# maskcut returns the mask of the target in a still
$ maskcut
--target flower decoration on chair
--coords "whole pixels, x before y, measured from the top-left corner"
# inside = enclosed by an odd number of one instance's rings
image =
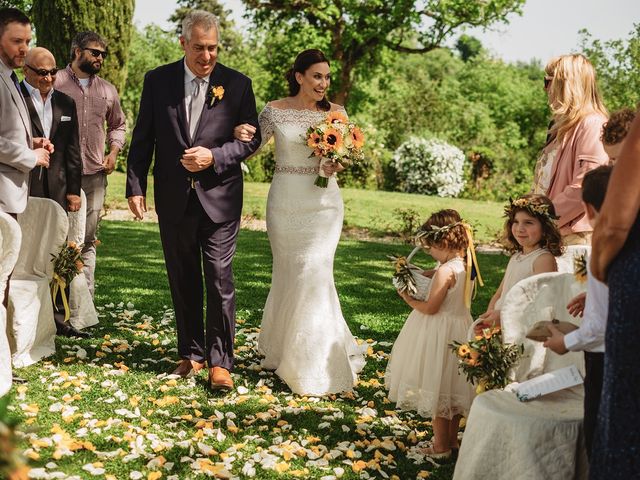
[[[305,142],[312,151],[309,158],[318,157],[320,160],[320,168],[325,161],[329,161],[334,163],[339,162],[346,165],[356,163],[364,159],[363,149],[365,142],[365,138],[361,129],[354,123],[349,121],[345,114],[339,111],[332,111],[319,123],[309,128],[304,137]],[[321,167],[318,176],[314,184],[322,188],[326,188],[329,182]]]
[[[547,218],[550,220],[558,220],[559,217],[551,213],[549,209],[549,205],[533,202],[528,198],[519,198],[514,200],[510,197],[509,204],[504,207],[504,217],[511,217],[516,210],[525,210],[532,216],[542,216]]]
[[[586,282],[587,278],[587,262],[586,253],[576,254],[573,259],[574,273],[575,279],[581,283]]]
[[[62,299],[65,311],[65,315],[64,320],[67,321],[70,316],[70,311],[67,297],[66,296],[65,289],[78,274],[82,272],[84,264],[81,259],[82,249],[82,245],[78,245],[74,242],[69,242],[62,246],[57,256],[52,254],[54,269],[53,278],[50,285],[52,297],[55,305],[56,299],[59,293]]]
[[[411,296],[415,296],[417,292],[417,283],[416,281],[410,265],[408,262],[406,257],[400,256],[388,255],[389,260],[393,262],[395,270],[393,276],[394,284],[401,293],[407,292]]]
[[[476,335],[473,340],[463,343],[455,341],[449,345],[458,360],[458,369],[466,375],[468,381],[476,386],[476,393],[481,393],[487,390],[505,387],[509,383],[508,372],[517,362],[525,350],[522,344],[503,344],[500,327],[485,328],[480,335]]]
[[[208,103],[211,108],[216,105],[223,99],[225,91],[224,87],[220,85],[216,86],[211,86],[209,90],[208,97]]]

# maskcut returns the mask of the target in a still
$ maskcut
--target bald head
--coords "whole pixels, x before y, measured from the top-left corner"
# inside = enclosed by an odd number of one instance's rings
[[[25,60],[30,65],[34,65],[29,62],[38,62],[42,60],[49,60],[55,67],[55,59],[53,55],[50,51],[45,48],[41,47],[35,47],[27,52]]]
[[[53,54],[48,50],[42,47],[36,47],[28,51],[25,60],[23,71],[25,76],[25,80],[33,87],[39,90],[44,99],[52,89],[56,72],[56,63]]]

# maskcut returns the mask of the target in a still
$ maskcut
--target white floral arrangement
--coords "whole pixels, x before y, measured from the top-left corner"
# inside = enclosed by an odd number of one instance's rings
[[[393,163],[402,187],[405,192],[435,195],[442,197],[455,197],[461,193],[464,187],[463,168],[465,160],[464,153],[460,149],[441,140],[431,139],[412,138],[405,142],[394,152]]]

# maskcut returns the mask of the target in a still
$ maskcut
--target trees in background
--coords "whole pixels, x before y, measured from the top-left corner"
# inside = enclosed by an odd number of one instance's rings
[[[265,54],[263,66],[275,76],[279,76],[289,67],[296,52],[306,48],[321,48],[333,60],[335,87],[332,99],[338,103],[352,107],[351,96],[357,80],[369,80],[379,69],[385,52],[390,50],[399,54],[414,53],[426,53],[439,48],[466,26],[488,26],[498,23],[507,23],[508,14],[519,13],[526,0],[397,0],[393,1],[381,0],[339,0],[328,2],[324,0],[298,0],[294,2],[278,0],[243,0],[252,18],[255,32],[259,34],[265,43],[278,43],[283,49],[268,49]],[[281,90],[275,89],[271,92],[276,96],[281,95]]]
[[[109,45],[109,57],[102,70],[101,75],[114,84],[120,93],[125,85],[131,38],[134,27],[132,23],[135,0],[34,0],[31,12],[36,31],[38,45],[47,48],[55,55],[58,66],[64,66],[69,62],[71,40],[78,32],[90,30],[95,31],[105,38]]]
[[[595,38],[586,30],[581,30],[581,50],[593,63],[598,73],[599,81],[605,100],[606,105],[611,112],[623,108],[634,108],[640,99],[640,23],[636,23],[626,40],[620,39],[603,42]]]

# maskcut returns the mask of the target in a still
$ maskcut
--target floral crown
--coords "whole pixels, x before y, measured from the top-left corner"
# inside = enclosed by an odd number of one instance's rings
[[[460,221],[454,223],[438,227],[439,226],[431,225],[427,226],[427,228],[420,227],[416,233],[415,238],[416,243],[429,242],[439,242],[449,231],[458,226],[464,226],[464,222]]]
[[[516,210],[524,210],[532,216],[541,216],[551,221],[556,220],[560,218],[550,211],[550,204],[538,203],[534,203],[533,199],[527,198],[519,198],[515,200],[510,198],[509,203],[504,209],[504,216],[510,217],[514,214]]]

